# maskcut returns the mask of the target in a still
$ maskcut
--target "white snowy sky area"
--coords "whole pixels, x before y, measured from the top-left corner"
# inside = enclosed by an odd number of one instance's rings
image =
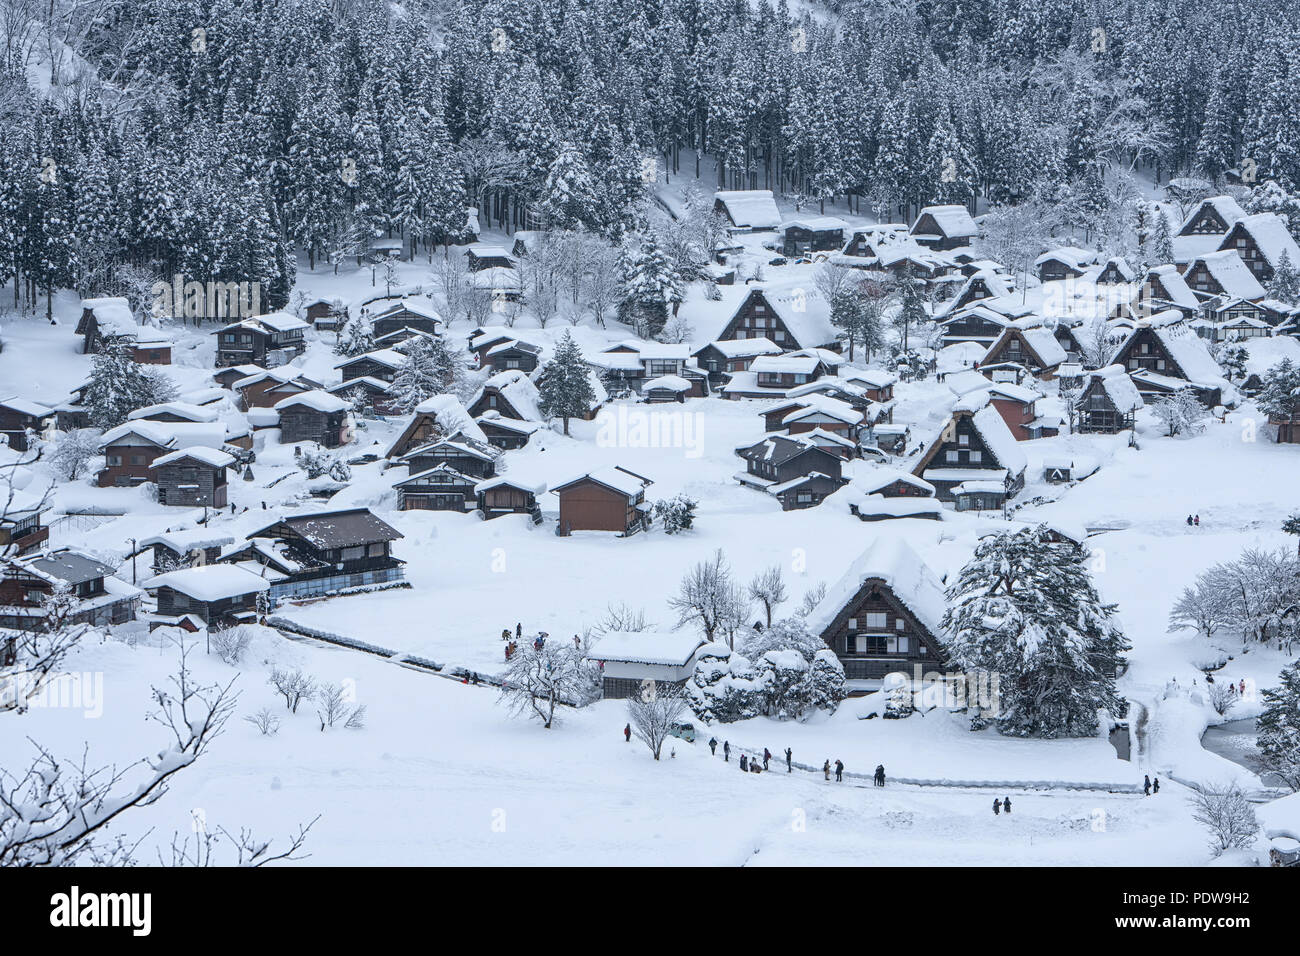
[[[850,699],[835,713],[797,722],[758,719],[711,728],[718,739],[817,766],[840,758],[850,772],[942,782],[1005,782],[1001,788],[833,782],[816,772],[744,774],[708,752],[708,731],[693,743],[671,739],[660,762],[622,736],[627,710],[619,700],[563,712],[555,729],[509,716],[492,689],[465,685],[363,653],[259,629],[244,662],[234,668],[200,652],[191,659],[200,681],[238,681],[237,714],[203,759],[177,776],[162,801],[124,816],[118,829],[149,859],[200,811],[210,826],[245,827],[277,841],[319,814],[309,840],[310,864],[1204,865],[1212,861],[1181,780],[1262,788],[1254,773],[1201,747],[1200,734],[1218,718],[1207,704],[1199,664],[1228,653],[1222,677],[1270,686],[1287,659],[1275,651],[1168,631],[1169,605],[1198,572],[1249,547],[1295,546],[1279,529],[1300,475],[1300,446],[1248,440],[1260,416],[1248,402],[1192,438],[1166,438],[1148,410],[1139,414],[1136,451],[1123,436],[1073,435],[1022,443],[1029,467],[1020,518],[1108,530],[1089,538],[1102,597],[1117,604],[1134,651],[1119,688],[1144,718],[1141,753],[1123,762],[1105,738],[1043,741],[968,732],[962,716],[933,709],[900,721],[858,719],[875,700]],[[735,448],[762,437],[761,402],[709,398],[654,412],[687,417],[689,447],[624,447],[601,439],[599,422],[574,422],[569,438],[549,428],[503,458],[506,474],[550,484],[597,467],[620,465],[653,479],[649,500],[685,493],[700,500],[695,531],[670,538],[658,530],[628,538],[553,535],[557,499],[544,494],[545,524],[533,528],[521,515],[483,522],[471,515],[397,510],[392,484],[405,470],[358,464],[332,506],[369,506],[405,536],[394,547],[412,587],[281,608],[294,621],[403,652],[492,673],[502,669],[501,629],[517,624],[564,641],[596,623],[613,602],[639,607],[661,631],[676,623],[666,603],[686,568],[722,547],[741,582],[772,563],[784,567],[792,607],[818,582],[833,583],[873,539],[904,538],[940,577],[957,573],[981,534],[1005,525],[999,519],[945,511],[943,521],[858,522],[839,498],[805,511],[782,513],[776,500],[737,484]],[[1,717],[0,766],[26,766],[34,740],[68,758],[89,747],[93,764],[128,764],[164,745],[161,728],[146,721],[152,686],[164,683],[177,659],[136,624],[79,647],[65,669],[102,676],[102,697],[92,717],[75,708],[43,708]],[[53,326],[40,317],[12,318],[1,329],[0,392],[54,405],[87,376],[90,358],[79,354],[77,299],[60,293]],[[125,512],[92,528],[56,529],[51,545],[75,545],[117,566],[129,582],[128,541],[195,524],[198,513],[157,505],[138,489],[100,489],[81,480],[56,482],[53,515],[93,505]],[[242,719],[264,707],[284,711],[266,676],[274,667],[299,667],[321,681],[347,682],[368,713],[365,729],[321,731],[310,704],[269,737]],[[308,485],[274,430],[258,432],[254,482],[231,475],[230,494],[240,513],[218,517],[211,527],[239,538],[268,520],[262,507],[300,507]],[[214,344],[209,328],[171,327],[177,343],[169,373],[181,392],[210,385]],[[943,421],[954,395],[932,380],[898,387],[895,417],[923,440]],[[303,261],[296,290],[357,304],[378,293],[368,269],[309,270]],[[589,352],[632,336],[627,327],[537,326],[526,314],[514,330],[548,352],[566,330]],[[310,331],[302,371],[327,385],[337,382],[332,335]],[[1043,483],[1042,461],[1070,457],[1098,460],[1097,474],[1071,487]],[[382,453],[400,425],[365,421],[346,454]],[[398,266],[404,291],[431,291],[430,265],[423,259]],[[1274,805],[1274,826],[1300,830],[1295,799]],[[1256,850],[1219,857],[1217,865],[1252,862],[1268,851],[1263,839]],[[746,236],[746,262],[767,261],[761,236]],[[31,490],[52,480],[42,463],[21,476]],[[1159,796],[1140,795],[1143,773],[1161,776]],[[994,795],[1016,802],[1010,818],[990,813]],[[1259,706],[1246,702],[1229,715],[1249,719]],[[463,319],[448,332],[459,343],[469,331]],[[830,204],[825,214],[865,222]]]

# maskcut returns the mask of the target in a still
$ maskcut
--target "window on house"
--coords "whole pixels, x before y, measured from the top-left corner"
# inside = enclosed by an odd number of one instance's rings
[[[971,450],[969,453],[969,459],[970,463],[982,463],[982,452],[977,450]]]
[[[900,632],[905,630],[905,620],[901,617],[897,617],[895,620],[895,629]]]
[[[847,626],[850,631],[856,631],[858,626],[858,618],[850,618],[847,623]]]
[[[356,560],[365,556],[365,546],[353,546],[351,547],[346,547],[341,550],[341,557],[343,561],[352,560]]]
[[[367,546],[367,552],[370,557],[382,557],[385,553],[385,544],[381,542],[375,542],[377,543],[372,543]]]
[[[960,453],[955,450],[950,450],[946,452],[946,461],[949,463],[957,463],[960,459]]]
[[[969,434],[958,434],[958,441],[959,445],[964,446],[969,444]]]
[[[882,612],[868,612],[865,616],[866,628],[883,628],[887,627],[887,614]]]

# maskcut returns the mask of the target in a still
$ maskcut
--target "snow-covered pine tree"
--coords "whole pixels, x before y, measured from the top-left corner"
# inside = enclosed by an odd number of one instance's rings
[[[568,142],[564,142],[548,170],[539,205],[539,212],[551,230],[575,230],[591,227],[596,218],[598,203],[595,186],[585,161],[578,149]]]
[[[373,350],[374,346],[372,324],[368,316],[358,313],[347,321],[340,333],[335,349],[337,354],[347,357],[353,357]]]
[[[1263,766],[1280,779],[1293,791],[1300,791],[1300,662],[1293,662],[1281,670],[1279,686],[1262,691],[1263,709],[1258,719],[1258,734],[1257,745]]]
[[[441,336],[431,339],[419,336],[407,348],[405,359],[394,377],[392,385],[392,404],[400,411],[408,413],[425,400],[436,395],[454,392],[458,381],[460,369],[455,357]]]
[[[1256,406],[1265,414],[1271,418],[1289,422],[1300,412],[1300,368],[1288,359],[1284,358],[1265,372],[1261,379],[1261,388],[1256,397]]]
[[[951,664],[968,673],[988,672],[1000,675],[996,718],[999,731],[1010,736],[1079,737],[1097,734],[1099,710],[1122,718],[1128,706],[1115,690],[1115,675],[1129,646],[1115,618],[1116,606],[1102,603],[1086,567],[1086,552],[1071,544],[1048,542],[1044,526],[985,536],[946,593],[950,604],[943,621]]]
[[[625,253],[623,291],[618,310],[619,319],[630,325],[643,338],[655,337],[666,324],[671,304],[680,301],[682,293],[678,279],[672,270],[669,259],[660,247],[653,233],[647,233]]]
[[[547,416],[563,418],[564,435],[569,435],[569,420],[574,417],[583,418],[590,412],[595,397],[590,378],[590,371],[581,350],[567,329],[557,344],[551,360],[546,363],[538,380],[539,402],[540,410]]]
[[[1300,300],[1300,272],[1296,271],[1300,263],[1293,263],[1290,258],[1289,253],[1284,249],[1280,254],[1274,269],[1274,274],[1267,289],[1272,297],[1290,305]]]
[[[130,344],[119,341],[107,341],[102,343],[92,362],[90,377],[83,399],[91,425],[102,430],[110,429],[126,421],[130,411],[171,399],[165,390],[167,383],[132,359]]]

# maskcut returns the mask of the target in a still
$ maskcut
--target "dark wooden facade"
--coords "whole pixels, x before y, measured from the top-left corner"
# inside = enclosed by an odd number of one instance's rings
[[[645,502],[644,488],[631,493],[603,483],[588,475],[553,489],[559,500],[559,533],[565,535],[578,531],[607,531],[629,536],[647,528],[649,524],[649,514]]]
[[[716,338],[721,340],[765,337],[784,350],[794,350],[805,346],[814,347],[823,343],[800,343],[786,325],[761,289],[752,289],[726,326]]]
[[[947,660],[942,642],[898,597],[883,577],[866,577],[857,591],[836,614],[820,636],[842,662],[847,680],[877,680],[891,673],[902,672],[911,676],[918,665],[925,672],[942,670]]]
[[[184,457],[179,460],[160,465],[154,468],[160,504],[174,506],[225,508],[228,504],[227,468],[191,457]]]
[[[7,441],[8,447],[14,451],[23,452],[28,450],[27,430],[39,435],[57,420],[57,413],[52,409],[45,409],[25,403],[20,407],[0,402],[0,433]]]
[[[325,412],[305,404],[295,404],[280,409],[281,443],[316,442],[327,448],[339,447],[343,442],[344,426],[347,415],[347,410]]]

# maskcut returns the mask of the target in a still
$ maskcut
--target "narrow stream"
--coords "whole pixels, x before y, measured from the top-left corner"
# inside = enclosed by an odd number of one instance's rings
[[[1271,775],[1263,770],[1256,744],[1258,732],[1255,717],[1229,721],[1220,725],[1208,727],[1202,737],[1201,742],[1204,748],[1257,774],[1265,785],[1278,785],[1280,781],[1268,779]]]

